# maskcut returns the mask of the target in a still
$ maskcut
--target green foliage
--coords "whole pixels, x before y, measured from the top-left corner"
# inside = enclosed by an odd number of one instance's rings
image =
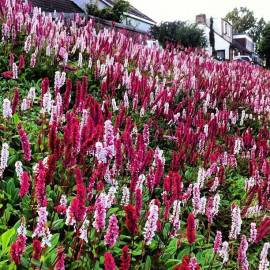
[[[233,27],[233,32],[236,33],[246,33],[255,25],[256,21],[255,16],[254,18],[254,13],[255,12],[251,11],[245,7],[240,7],[240,8],[241,9],[235,8],[226,15],[225,18],[226,19],[232,23]]]
[[[173,257],[175,254],[177,250],[177,243],[178,239],[177,238],[173,238],[169,243],[165,249],[163,254],[161,258],[161,260],[167,261],[168,259],[173,258]]]
[[[107,20],[114,21],[120,23],[123,21],[124,17],[124,13],[128,12],[130,5],[128,1],[124,0],[117,0],[113,6],[114,7],[108,7],[100,10],[95,4],[88,4],[87,7],[87,13],[90,15],[101,18]]]
[[[181,45],[185,47],[205,47],[206,45],[206,38],[204,35],[203,30],[199,29],[195,24],[189,24],[186,22],[178,21],[174,21],[176,22],[164,22],[159,25],[160,26],[155,25],[152,27],[151,32],[155,39],[156,38],[163,46],[168,42],[172,42],[172,43]]]
[[[14,236],[16,232],[14,228],[11,228],[1,235],[0,239],[1,245],[1,258],[6,255],[8,254],[9,250],[9,245],[10,247],[12,237]]]
[[[269,69],[270,65],[270,23],[268,23],[265,27],[262,33],[262,36],[261,41],[259,45],[259,52],[261,56],[265,57],[266,61],[266,65]]]
[[[259,20],[258,20],[256,24],[250,29],[249,34],[257,44],[260,42],[264,28],[265,28],[266,24],[265,20],[262,18]]]
[[[259,42],[261,38],[261,34],[266,24],[264,19],[262,18],[261,18],[257,20],[254,15],[254,12],[245,7],[240,7],[240,9],[236,8],[235,8],[231,11],[225,16],[225,19],[231,22],[233,26],[233,33],[235,34],[242,33],[246,33],[250,35],[255,43]]]

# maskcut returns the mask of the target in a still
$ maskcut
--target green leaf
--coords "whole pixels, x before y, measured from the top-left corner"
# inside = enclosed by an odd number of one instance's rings
[[[115,208],[110,208],[108,212],[108,215],[111,215],[117,212],[119,209],[118,207],[113,207]]]
[[[164,261],[166,261],[171,258],[173,258],[173,257],[177,250],[177,243],[178,239],[177,238],[173,238],[170,242],[168,246],[165,249],[161,259]]]
[[[209,249],[204,250],[201,252],[197,253],[197,255],[196,256],[198,261],[201,265],[202,266],[208,266],[209,264],[212,260],[214,256],[213,249],[211,248]]]
[[[3,219],[1,219],[4,224],[8,224],[8,222],[9,222],[12,211],[12,207],[7,207],[4,212],[2,218]]]
[[[50,249],[52,249],[58,244],[60,235],[58,232],[56,235],[55,233],[52,237],[51,241],[51,245]]]
[[[167,222],[164,226],[163,232],[162,233],[164,238],[167,238],[170,230],[170,224],[168,223]]]
[[[13,154],[15,155],[10,155],[10,156],[8,160],[8,166],[12,166],[14,163],[15,165],[15,163],[18,159],[18,158],[17,154]]]
[[[50,254],[46,256],[45,261],[45,265],[49,268],[53,263],[54,262],[55,262],[57,256],[56,251],[56,249],[55,249],[51,252],[50,253]]]
[[[11,199],[16,192],[15,188],[14,179],[12,178],[10,179],[9,180],[6,187],[6,191],[11,197]]]
[[[65,224],[63,219],[58,219],[54,221],[52,225],[52,229],[54,230],[58,230],[63,228]]]
[[[8,270],[16,270],[17,268],[16,264],[13,262],[9,265]]]
[[[144,268],[144,270],[150,270],[151,268],[151,257],[149,256],[147,256]]]
[[[171,254],[176,252],[177,248],[177,243],[178,239],[177,238],[173,238],[170,242],[168,246],[166,248],[164,252],[166,254]]]
[[[142,242],[138,242],[140,243],[136,244],[136,249],[132,251],[132,255],[135,256],[140,256],[142,253]]]
[[[190,247],[187,247],[183,249],[178,253],[177,258],[178,259],[182,259],[184,256],[189,255],[190,251]]]
[[[99,261],[96,261],[96,263],[94,267],[94,270],[100,270],[101,269],[99,265]]]
[[[2,252],[1,255],[2,256],[8,252],[9,248],[10,241],[12,237],[16,232],[14,228],[12,228],[10,229],[1,235]]]
[[[20,119],[18,114],[16,112],[13,116],[13,121],[16,126],[17,126],[18,123],[20,123]]]
[[[179,259],[170,259],[165,262],[166,269],[172,269],[177,265],[181,263],[181,260]]]
[[[6,267],[8,263],[8,260],[4,260],[0,262],[0,269],[8,269]],[[15,269],[16,269],[16,268],[15,267]]]

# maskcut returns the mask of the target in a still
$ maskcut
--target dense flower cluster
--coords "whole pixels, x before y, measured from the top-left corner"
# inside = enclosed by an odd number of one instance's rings
[[[18,132],[21,140],[22,148],[24,156],[24,158],[26,161],[30,161],[31,159],[31,153],[30,144],[26,133],[21,124],[19,124],[18,127]]]
[[[17,265],[20,264],[21,260],[21,257],[25,251],[26,247],[26,243],[27,239],[26,234],[25,222],[23,218],[20,226],[17,230],[17,237],[16,241],[12,244],[10,250],[10,254],[12,259]]]
[[[2,145],[0,161],[0,179],[2,176],[4,171],[8,164],[7,164],[9,156],[9,145],[7,143],[3,143]]]
[[[28,174],[25,170],[24,173],[23,171],[20,177],[20,190],[19,195],[20,197],[24,197],[28,192],[30,185],[30,179]]]
[[[118,221],[116,215],[112,215],[109,220],[109,224],[106,235],[105,234],[104,241],[105,239],[105,244],[109,246],[110,247],[114,246],[118,237],[119,231],[118,233],[119,228],[118,225]]]
[[[147,221],[145,225],[144,232],[144,237],[147,245],[149,245],[151,242],[154,236],[157,229],[158,213],[159,208],[158,207],[154,202],[151,202],[150,209],[149,208],[149,213]]]

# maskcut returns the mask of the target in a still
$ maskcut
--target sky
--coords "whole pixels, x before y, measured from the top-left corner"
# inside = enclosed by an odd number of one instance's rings
[[[264,17],[265,21],[270,21],[270,0],[128,0],[131,4],[154,20],[158,23],[162,21],[187,20],[193,22],[195,21],[195,15],[204,13],[208,17],[223,17],[230,11],[234,8],[243,6],[248,8],[253,11],[256,18]]]

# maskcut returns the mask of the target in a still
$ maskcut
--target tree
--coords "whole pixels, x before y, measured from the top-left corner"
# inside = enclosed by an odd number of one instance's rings
[[[215,38],[213,26],[213,19],[211,16],[210,20],[210,24],[209,39],[210,45],[212,49],[212,55],[215,56]]]
[[[266,23],[264,19],[262,18],[259,20],[258,20],[256,24],[250,29],[249,34],[252,38],[253,38],[254,42],[259,43],[261,38],[261,35],[266,25]]]
[[[181,45],[185,47],[205,47],[207,43],[203,30],[199,29],[195,24],[189,24],[186,22],[178,21],[173,22],[164,22],[159,25],[154,25],[151,30],[152,35],[156,39],[164,46],[168,42],[172,42],[172,43]]]
[[[122,22],[122,21],[124,17],[124,13],[128,12],[130,5],[128,1],[122,0],[118,0],[114,5],[112,8],[112,12],[115,18],[115,21]]]
[[[236,34],[242,33],[246,33],[255,25],[256,21],[253,11],[251,11],[245,7],[241,7],[239,8],[241,9],[235,8],[225,16],[225,19],[231,22],[233,26],[233,32]]]
[[[269,69],[270,67],[270,23],[268,23],[265,27],[262,33],[261,42],[259,44],[259,52],[261,56],[265,58],[266,62],[266,65]]]
[[[97,6],[96,4],[88,4],[87,7],[87,14],[97,17],[107,20],[114,21],[120,23],[123,21],[124,15],[127,11],[128,12],[130,5],[128,1],[124,0],[118,0],[114,3],[113,7],[107,7],[100,10]]]
[[[258,20],[255,18],[254,13],[255,12],[251,11],[245,7],[240,7],[240,9],[235,8],[225,16],[225,19],[231,22],[233,26],[233,32],[234,34],[245,33],[249,34],[252,38],[255,43],[258,43],[260,40],[261,34],[266,24],[263,18],[261,18]]]

